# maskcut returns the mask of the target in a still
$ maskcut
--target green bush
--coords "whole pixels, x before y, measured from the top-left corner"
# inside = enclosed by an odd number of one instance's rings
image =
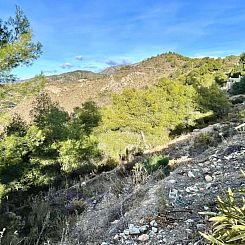
[[[169,160],[170,159],[166,157],[161,155],[154,155],[152,156],[147,158],[142,162],[147,171],[147,172],[151,173],[161,168],[167,174],[169,173],[170,169],[169,164],[168,166]]]
[[[229,188],[226,196],[222,198],[218,197],[217,203],[217,207],[218,211],[214,216],[215,217],[210,218],[210,221],[213,222],[212,229],[212,234],[207,234],[201,233],[201,235],[213,244],[220,245],[243,244],[245,244],[245,191],[244,189],[239,192],[242,199],[236,201],[234,196],[234,192]]]
[[[5,134],[8,136],[12,134],[15,134],[19,136],[24,136],[26,134],[28,126],[27,125],[25,121],[17,114],[15,114],[12,118],[11,122],[7,125],[4,129]]]
[[[232,85],[230,93],[232,94],[230,95],[234,95],[243,94],[245,93],[245,77],[243,77],[240,82],[237,82]]]
[[[99,152],[97,148],[97,142],[91,137],[92,138],[85,137],[87,138],[80,139],[79,141],[75,140],[71,140],[69,139],[60,143],[58,151],[59,155],[57,159],[61,164],[61,168],[64,172],[69,173],[76,171],[79,171],[79,169],[83,169],[83,170],[87,169],[88,170],[83,174],[86,174],[95,168],[93,164],[89,162],[92,158],[96,158],[100,156]],[[88,166],[90,165],[91,167]]]
[[[231,104],[229,100],[228,95],[221,90],[216,84],[211,85],[213,86],[207,87],[199,87],[197,90],[199,95],[198,98],[200,111],[204,113],[210,111],[212,111],[215,117],[221,117],[228,113]]]
[[[154,156],[150,156],[142,161],[135,164],[132,170],[132,179],[134,184],[145,183],[151,174],[152,174],[158,170],[161,170],[163,175],[166,176],[168,175],[170,171],[169,160],[168,158],[160,155],[152,155]]]

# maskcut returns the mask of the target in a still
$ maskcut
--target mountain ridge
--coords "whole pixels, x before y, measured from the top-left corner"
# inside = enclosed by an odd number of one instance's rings
[[[79,70],[68,72],[62,74],[49,76],[45,77],[46,82],[42,89],[50,95],[52,99],[60,104],[60,106],[69,112],[72,112],[75,107],[79,106],[86,101],[91,100],[95,101],[99,106],[108,105],[112,103],[112,93],[121,93],[124,89],[129,87],[137,89],[141,89],[148,88],[157,84],[161,78],[165,77],[171,79],[176,79],[189,73],[192,71],[200,69],[210,63],[216,63],[223,69],[219,68],[222,72],[230,72],[239,59],[239,56],[228,56],[224,58],[211,58],[207,57],[201,58],[191,58],[178,54],[169,52],[145,59],[140,62],[134,64],[111,67],[99,73],[97,73],[90,71]],[[11,85],[9,85],[8,91],[3,91],[3,93],[7,94],[8,100],[15,100],[15,96],[19,98],[12,104],[7,103],[10,107],[3,105],[5,107],[0,111],[20,114],[25,120],[30,121],[29,111],[31,110],[32,99],[35,93],[29,96],[26,96],[18,93],[18,87],[15,92],[11,92]],[[26,90],[34,86],[39,80],[34,78],[23,81],[20,86],[29,82],[31,84],[26,86]]]

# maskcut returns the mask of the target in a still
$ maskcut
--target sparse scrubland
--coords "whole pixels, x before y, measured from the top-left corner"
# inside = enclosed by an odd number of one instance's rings
[[[144,241],[148,244],[174,244],[182,244],[173,240],[176,235],[163,240],[163,233],[175,223],[183,220],[172,217],[175,222],[170,221],[169,212],[186,212],[183,216],[189,221],[183,225],[183,234],[191,231],[200,210],[200,203],[196,204],[192,197],[207,190],[208,200],[218,194],[219,188],[210,194],[206,182],[216,183],[215,174],[221,175],[224,170],[224,180],[220,185],[225,188],[225,177],[229,174],[226,168],[219,165],[221,160],[234,161],[234,174],[240,166],[245,147],[242,141],[229,147],[228,140],[245,140],[237,131],[237,126],[245,122],[243,104],[230,103],[229,95],[245,94],[244,67],[244,53],[240,57],[230,56],[222,59],[204,58],[190,58],[171,52],[147,59],[137,64],[117,67],[98,74],[90,72],[76,72],[47,78],[41,75],[27,81],[8,83],[12,78],[8,71],[20,64],[30,62],[38,57],[41,51],[41,45],[32,43],[31,29],[26,18],[18,7],[15,27],[18,32],[11,39],[12,31],[8,31],[9,22],[3,23],[6,37],[0,35],[0,108],[2,129],[0,143],[0,244],[6,245],[15,244],[31,245],[50,244],[104,244],[126,244],[125,241],[140,242]],[[216,213],[214,206],[206,207],[206,215],[215,215],[211,220],[216,222],[211,228],[209,224],[199,223],[200,233],[196,230],[185,244],[206,244],[202,236],[214,244],[243,244],[245,240],[245,230],[243,188],[238,196],[238,205],[234,200],[234,193],[229,189],[227,199],[219,198]],[[234,83],[229,91],[224,90],[230,76],[242,76],[240,83]],[[181,185],[197,180],[201,179],[186,191],[192,195],[185,196]],[[185,183],[170,177],[179,175],[183,178],[187,178]],[[170,188],[169,183],[176,184],[180,189]],[[141,222],[141,229],[137,226],[129,222]],[[217,166],[212,167],[212,159],[216,159]],[[226,146],[229,153],[220,152]],[[172,207],[179,207],[179,202],[182,209],[177,211]],[[17,59],[7,55],[15,53]],[[188,218],[192,211],[194,219]],[[232,154],[238,159],[228,158]],[[137,211],[137,204],[143,210]],[[169,234],[177,229],[172,227]],[[216,124],[210,129],[207,125]],[[213,154],[211,159],[206,153]],[[203,171],[204,177],[198,176]],[[220,155],[214,153],[216,148]]]

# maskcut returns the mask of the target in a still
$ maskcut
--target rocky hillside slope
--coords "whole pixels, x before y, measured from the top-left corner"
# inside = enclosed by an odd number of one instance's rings
[[[157,154],[167,156],[171,159],[170,163],[172,170],[169,176],[165,176],[161,170],[150,176],[138,169],[130,172],[118,168],[110,172],[106,172],[87,181],[82,182],[66,190],[54,194],[49,197],[54,203],[62,196],[66,197],[67,209],[70,209],[74,200],[83,200],[86,209],[77,216],[75,223],[63,239],[61,244],[85,244],[90,245],[131,244],[143,244],[152,245],[156,244],[181,245],[207,244],[199,234],[199,231],[206,232],[210,229],[206,216],[198,213],[205,211],[215,211],[215,198],[225,193],[228,187],[234,188],[245,187],[244,178],[240,170],[244,169],[245,151],[245,139],[244,132],[236,130],[237,124],[229,122],[216,124],[203,129],[195,131],[174,141],[158,150],[154,150],[134,159],[134,164],[149,156]]]
[[[120,93],[125,87],[132,87],[138,89],[152,86],[158,83],[159,79],[163,77],[176,78],[182,74],[186,74],[193,70],[207,65],[209,61],[215,59],[207,58],[190,58],[174,53],[168,53],[152,57],[135,64],[108,68],[100,73],[95,73],[87,71],[75,71],[53,76],[46,77],[47,81],[45,85],[44,90],[49,93],[53,100],[58,102],[64,109],[70,112],[72,111],[74,107],[79,106],[84,102],[88,100],[93,100],[99,105],[111,104],[111,95],[114,93]],[[5,111],[18,113],[28,120],[32,101],[30,96],[15,95],[22,98],[13,104],[9,99],[14,100],[12,91],[8,91],[9,96],[7,96],[10,106]],[[230,72],[232,68],[238,61],[240,57],[234,56],[229,56],[223,59],[216,59],[221,66],[223,72]],[[3,111],[0,106],[0,112],[4,112]]]

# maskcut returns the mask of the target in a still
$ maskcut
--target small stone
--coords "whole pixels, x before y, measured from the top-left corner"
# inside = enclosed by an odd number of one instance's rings
[[[143,234],[139,236],[138,239],[140,241],[144,242],[149,240],[149,235],[145,234]]]
[[[114,220],[114,221],[110,223],[112,224],[116,224],[120,221],[118,220]]]
[[[204,169],[203,167],[203,172],[206,173],[208,173],[210,171],[209,168],[205,167]]]
[[[101,245],[110,245],[108,243],[104,242],[102,242]]]
[[[192,219],[188,219],[187,218],[186,223],[194,223],[194,220]]]
[[[119,240],[119,235],[117,233],[113,238],[113,240]]]
[[[123,233],[126,235],[129,235],[130,234],[129,229],[125,229]]]
[[[177,183],[176,182],[176,180],[172,179],[171,178],[168,182],[171,184]]]
[[[144,218],[143,218],[141,219],[140,219],[139,223],[143,225],[145,221],[144,222]]]
[[[191,186],[186,188],[186,192],[191,193],[193,193],[194,191],[194,193],[199,191],[197,187],[195,186]]]
[[[187,175],[188,175],[189,178],[195,178],[195,176],[192,171],[188,171]]]
[[[212,182],[213,178],[211,177],[213,176],[207,175],[206,174],[205,179],[207,182]]]
[[[210,189],[212,185],[212,183],[208,183],[206,186],[206,189]]]
[[[129,224],[128,226],[129,230],[129,234],[134,235],[140,234],[140,231],[138,227],[137,227],[133,224]]]
[[[178,190],[176,189],[172,189],[171,191],[170,189],[169,195],[169,199],[174,199],[175,201],[178,197]]]
[[[156,221],[154,220],[153,219],[150,223],[151,226],[153,227],[157,227],[158,226]]]
[[[152,232],[157,233],[158,229],[156,227],[152,227]]]
[[[142,233],[148,230],[149,226],[148,225],[144,225],[139,228],[140,232],[142,232]]]

